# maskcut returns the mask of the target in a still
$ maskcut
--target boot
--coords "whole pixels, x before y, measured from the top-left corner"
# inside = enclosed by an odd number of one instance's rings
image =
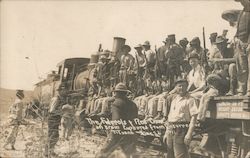
[[[11,145],[11,150],[16,150],[14,146],[15,145]]]
[[[235,95],[236,87],[236,83],[238,82],[234,79],[231,79],[230,82],[230,87],[229,92],[225,95],[227,96],[231,96]]]

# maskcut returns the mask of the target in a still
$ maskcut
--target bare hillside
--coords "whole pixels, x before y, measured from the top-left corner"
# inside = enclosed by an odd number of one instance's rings
[[[15,98],[16,91],[14,90],[7,89],[1,88],[0,89],[0,120],[6,117],[8,113],[9,106],[14,102]],[[33,93],[33,91],[26,91],[24,90],[25,97],[24,101],[27,102],[28,102],[32,99]]]

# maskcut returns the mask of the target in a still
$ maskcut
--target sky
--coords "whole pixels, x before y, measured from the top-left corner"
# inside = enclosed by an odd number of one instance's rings
[[[36,1],[12,1],[2,0],[0,4],[0,88],[33,90],[35,84],[43,78],[52,70],[57,70],[56,64],[65,58],[78,57],[90,57],[91,54],[96,52],[100,43],[102,43],[104,49],[112,50],[113,41],[113,37],[122,37],[126,38],[126,43],[132,47],[147,40],[151,42],[152,48],[156,45],[159,47],[163,44],[162,41],[166,38],[168,34],[176,34],[177,41],[185,36],[190,40],[196,36],[202,37],[202,27],[205,27],[207,45],[209,46],[209,34],[213,32],[217,32],[221,34],[223,29],[229,29],[228,37],[232,38],[236,30],[231,28],[227,22],[221,18],[221,14],[224,10],[233,9],[242,9],[241,5],[233,0],[223,1],[78,1],[60,0],[48,1],[44,0]]]

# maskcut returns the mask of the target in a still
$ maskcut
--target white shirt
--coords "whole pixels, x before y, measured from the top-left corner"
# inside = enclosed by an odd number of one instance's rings
[[[204,86],[205,84],[205,73],[203,69],[199,64],[198,66],[190,71],[187,77],[188,83],[189,83],[188,88],[188,89],[193,85],[196,87],[194,88],[199,88]]]
[[[171,103],[170,110],[168,117],[168,122],[190,122],[192,116],[197,115],[198,113],[197,103],[195,99],[188,94],[187,95],[182,97],[183,96],[178,95],[173,99]]]

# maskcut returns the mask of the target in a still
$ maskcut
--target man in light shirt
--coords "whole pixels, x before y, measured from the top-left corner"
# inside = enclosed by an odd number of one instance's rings
[[[15,146],[16,138],[18,133],[18,129],[21,122],[23,118],[22,117],[23,113],[23,109],[24,105],[22,100],[24,99],[24,95],[23,90],[17,90],[16,94],[16,98],[14,104],[12,104],[9,110],[10,116],[9,114],[10,125],[12,128],[12,130],[9,136],[8,137],[6,142],[4,146],[2,146],[6,149],[9,144],[11,145],[11,149],[14,150],[15,150],[14,144]]]
[[[170,108],[168,115],[166,132],[163,139],[164,141],[167,145],[167,157],[170,158],[188,158],[190,157],[188,151],[188,145],[190,144],[197,119],[198,110],[196,101],[193,97],[188,94],[187,90],[188,84],[187,80],[183,79],[181,79],[176,81],[176,94],[171,95],[167,98],[170,105],[168,105]]]
[[[192,69],[189,73],[187,77],[188,83],[189,84],[187,88],[187,89],[193,97],[198,98],[200,98],[201,97],[206,86],[205,77],[205,72],[203,68],[199,63],[199,55],[196,53],[191,53],[189,57],[189,62],[192,68]]]

